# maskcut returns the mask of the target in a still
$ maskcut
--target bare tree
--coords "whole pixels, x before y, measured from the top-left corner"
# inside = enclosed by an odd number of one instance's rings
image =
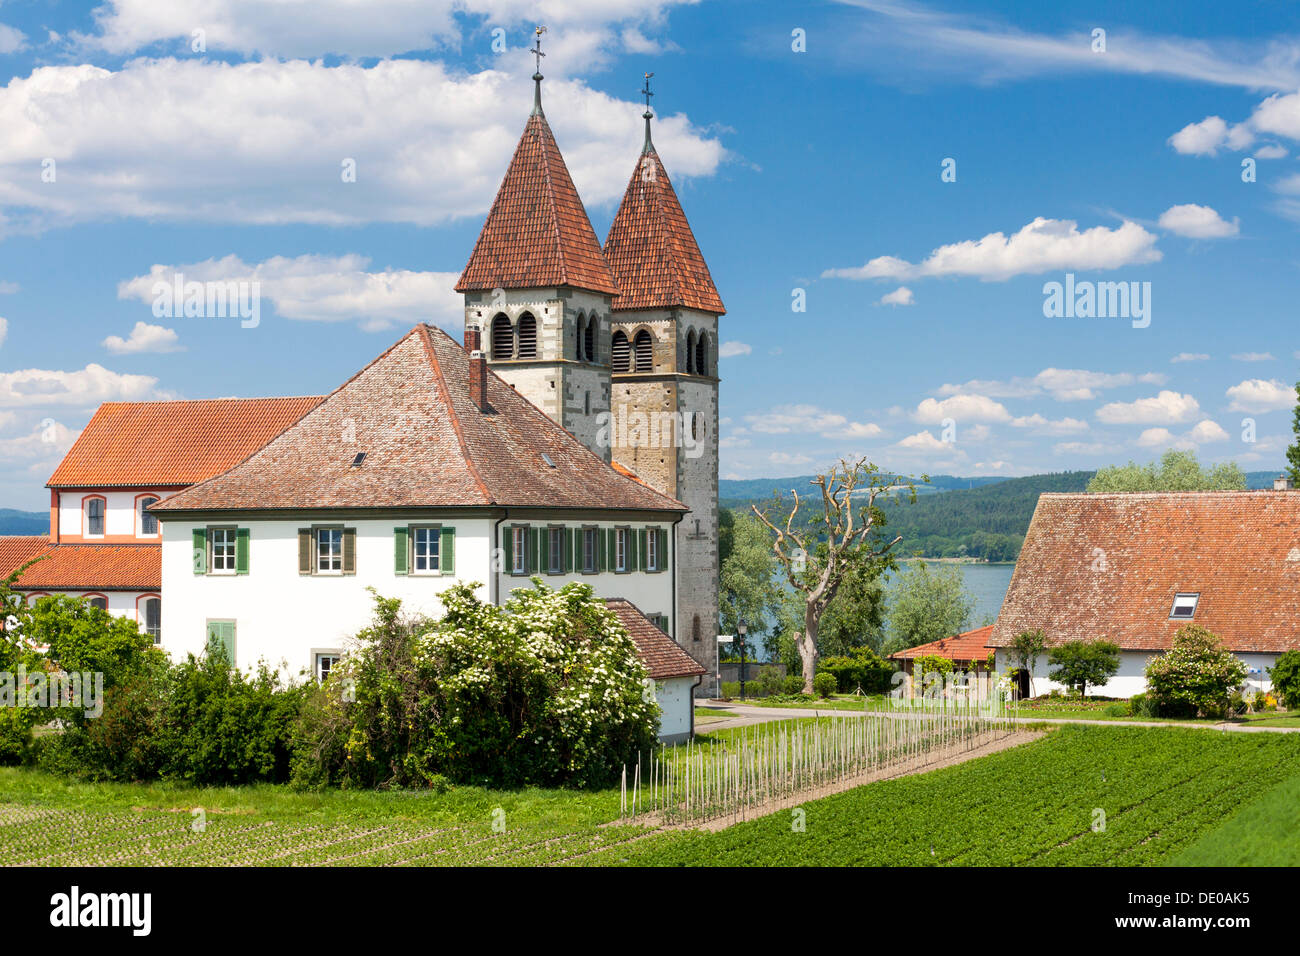
[[[880,534],[886,518],[876,503],[877,498],[894,490],[900,485],[883,479],[878,467],[861,458],[855,461],[844,459],[827,474],[815,477],[810,483],[819,488],[822,500],[821,523],[814,519],[808,531],[797,531],[794,524],[802,503],[798,491],[792,491],[794,502],[782,528],[752,504],[751,509],[774,535],[773,550],[792,588],[802,595],[804,606],[804,630],[795,638],[802,665],[805,693],[812,693],[817,657],[817,638],[819,623],[849,569],[866,562],[877,574],[893,565],[892,549],[901,541],[901,534],[886,543]],[[901,481],[914,503],[916,495],[912,481]],[[862,503],[855,518],[855,497]],[[776,504],[782,505],[781,495],[777,495]]]

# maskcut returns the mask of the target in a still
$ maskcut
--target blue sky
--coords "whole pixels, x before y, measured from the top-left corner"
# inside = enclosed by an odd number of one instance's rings
[[[1,1],[0,13],[0,425],[0,507],[43,508],[44,480],[101,400],[304,394],[330,391],[418,320],[460,330],[452,291],[529,110],[532,24],[546,22],[545,109],[599,235],[603,239],[639,148],[642,72],[655,71],[656,140],[729,310],[723,321],[721,473],[731,478],[800,474],[849,454],[912,473],[1023,474],[1153,458],[1169,447],[1195,448],[1204,460],[1234,459],[1250,470],[1279,468],[1291,437],[1300,195],[1300,17],[1290,3],[916,3],[894,0],[794,3],[650,0],[372,0],[361,9],[343,0],[318,0],[308,22],[297,4],[247,0]],[[180,271],[189,279],[260,281],[262,320],[154,316],[152,282]],[[1045,285],[1132,282],[1150,305],[1147,318],[1045,316]]]

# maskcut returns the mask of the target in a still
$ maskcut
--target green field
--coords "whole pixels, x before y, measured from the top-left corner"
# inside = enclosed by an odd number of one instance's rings
[[[947,769],[870,785],[803,805],[805,831],[794,833],[790,810],[711,834],[601,825],[618,817],[617,789],[588,792],[536,789],[508,792],[458,786],[445,793],[351,792],[300,793],[276,786],[198,789],[161,785],[81,784],[29,770],[0,769],[0,851],[6,864],[231,865],[1115,865],[1300,863],[1300,736],[1279,734],[1226,734],[1196,730],[1064,726],[1037,742]],[[1106,812],[1105,831],[1093,832],[1096,808]],[[719,743],[735,736],[727,731],[701,737]]]

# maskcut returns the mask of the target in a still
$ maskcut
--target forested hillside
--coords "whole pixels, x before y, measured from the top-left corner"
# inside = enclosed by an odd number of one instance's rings
[[[37,512],[26,512],[9,509],[0,509],[0,535],[35,535],[48,533],[50,528],[50,519],[48,514]]]

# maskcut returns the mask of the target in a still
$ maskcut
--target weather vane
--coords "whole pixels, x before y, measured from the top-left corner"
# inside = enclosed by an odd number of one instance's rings
[[[655,73],[651,72],[644,73],[645,81],[645,86],[640,92],[645,97],[647,113],[649,112],[650,106],[650,98],[654,95],[650,90],[650,79],[654,77]]]
[[[540,74],[540,61],[546,54],[540,50],[541,37],[547,30],[547,26],[540,25],[535,28],[535,37],[536,35],[535,47],[530,52],[535,56],[536,66],[536,73]]]

